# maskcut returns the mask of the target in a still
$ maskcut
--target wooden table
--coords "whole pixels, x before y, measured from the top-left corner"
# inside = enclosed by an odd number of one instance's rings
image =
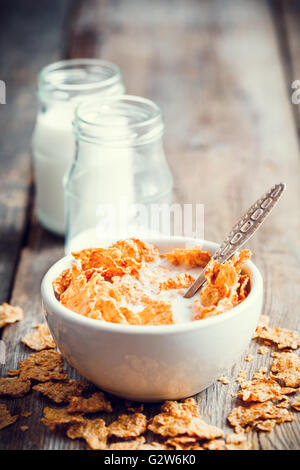
[[[63,254],[63,240],[43,230],[35,220],[30,148],[30,140],[37,107],[35,93],[37,72],[48,63],[64,57],[101,57],[117,63],[123,71],[128,92],[153,99],[163,108],[166,122],[165,146],[169,164],[174,176],[176,199],[183,203],[205,203],[205,238],[218,241],[245,209],[273,183],[285,180],[289,189],[273,215],[249,245],[254,254],[254,259],[263,274],[265,286],[264,313],[271,316],[272,324],[299,330],[300,280],[300,172],[298,138],[299,108],[291,103],[291,81],[300,78],[300,10],[295,2],[231,0],[213,1],[184,0],[150,1],[132,0],[49,1],[1,2],[1,76],[7,86],[7,105],[0,105],[1,150],[0,195],[0,303],[6,301],[23,306],[26,315],[23,321],[2,329],[2,336],[7,348],[7,363],[2,368],[4,372],[28,355],[28,349],[20,344],[20,338],[33,325],[42,320],[40,282],[47,268]],[[86,448],[80,440],[73,441],[58,433],[51,432],[39,422],[46,402],[35,391],[24,399],[6,400],[14,414],[28,408],[34,411],[31,417],[0,432],[0,449],[71,449]],[[238,388],[236,383],[226,386],[218,382],[197,396],[200,412],[210,422],[227,430],[226,417],[236,402],[230,394]],[[253,434],[254,449],[300,449],[300,413],[293,422],[277,426],[272,433]],[[257,345],[253,342],[248,350],[256,355],[254,361],[248,364],[243,360],[226,375],[235,375],[246,366],[249,376],[261,366],[270,364],[270,356],[257,356]],[[158,405],[146,405],[147,416],[158,410]],[[29,429],[24,434],[18,424],[29,424]]]

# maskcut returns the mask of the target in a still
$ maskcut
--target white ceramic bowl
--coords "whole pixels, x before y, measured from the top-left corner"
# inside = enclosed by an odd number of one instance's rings
[[[240,358],[254,333],[262,307],[263,285],[261,274],[252,262],[247,263],[246,270],[251,278],[251,290],[247,298],[240,304],[229,311],[214,317],[188,323],[162,326],[136,326],[107,323],[85,317],[73,312],[61,305],[55,297],[51,282],[65,269],[71,266],[72,256],[66,256],[51,267],[44,277],[41,288],[47,322],[59,349],[67,361],[85,377],[105,391],[128,399],[140,401],[159,401],[167,399],[180,399],[196,394],[210,385]],[[215,243],[179,237],[173,237],[169,239],[152,240],[159,248],[161,252],[166,252],[178,247],[197,244],[213,253],[217,247]]]

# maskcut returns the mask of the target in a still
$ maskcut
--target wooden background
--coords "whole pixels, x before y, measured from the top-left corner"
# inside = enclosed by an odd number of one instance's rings
[[[264,276],[265,288],[264,313],[271,315],[273,325],[299,329],[300,281],[300,173],[298,140],[299,108],[291,103],[291,81],[300,78],[300,5],[297,1],[229,0],[112,0],[52,0],[36,1],[1,1],[0,54],[0,78],[7,84],[7,104],[0,107],[0,303],[6,301],[23,306],[26,314],[24,321],[5,328],[1,335],[7,346],[7,365],[1,369],[14,368],[29,352],[18,342],[25,331],[42,319],[40,291],[40,282],[47,268],[63,254],[63,240],[48,233],[39,226],[33,214],[34,200],[30,153],[30,140],[37,108],[35,92],[37,72],[45,65],[60,58],[101,57],[117,63],[123,71],[128,92],[153,99],[163,108],[166,122],[165,146],[169,164],[174,176],[176,198],[183,203],[205,203],[205,237],[218,242],[245,209],[275,182],[286,181],[288,189],[278,208],[249,245],[254,253],[254,259]],[[72,441],[57,433],[52,433],[39,422],[46,401],[35,392],[24,399],[9,400],[9,408],[14,412],[31,409],[34,415],[0,432],[0,449],[73,449],[86,448],[81,441]],[[225,386],[217,382],[198,396],[200,411],[211,423],[226,428],[226,418],[235,403],[230,394],[237,389],[237,384]],[[300,413],[294,422],[277,426],[273,432],[253,435],[254,448],[266,449],[300,449]],[[269,356],[256,356],[254,362],[237,364],[227,375],[235,374],[246,366],[249,376],[260,366],[271,363]],[[31,427],[23,434],[19,429],[19,424],[27,424]],[[159,405],[147,405],[148,417]],[[249,350],[255,354],[258,346],[253,343]]]

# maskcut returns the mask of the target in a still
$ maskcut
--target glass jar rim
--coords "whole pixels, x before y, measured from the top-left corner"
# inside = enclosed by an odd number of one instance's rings
[[[136,145],[152,141],[163,135],[164,125],[164,121],[161,109],[156,103],[149,99],[133,95],[119,95],[105,98],[99,102],[90,99],[78,104],[75,110],[75,115],[73,123],[73,129],[76,137],[81,140],[106,142],[118,144],[124,144],[128,143]],[[110,109],[114,110],[114,105],[122,105],[121,111],[140,113],[136,122],[133,116],[125,116],[115,109],[115,116],[120,119],[126,119],[126,126],[123,121],[120,123],[105,120],[105,110]],[[100,118],[97,122],[87,117],[88,112],[97,113]],[[107,133],[110,128],[116,131],[111,139]]]
[[[46,66],[38,73],[38,81],[39,93],[48,92],[61,92],[62,96],[66,93],[75,93],[95,91],[103,89],[114,85],[122,81],[122,75],[119,67],[115,64],[105,60],[93,58],[80,58],[78,59],[72,59],[57,61]],[[105,76],[96,78],[86,83],[74,83],[70,80],[62,80],[64,74],[64,78],[71,78],[71,74],[75,72],[78,69],[89,71],[89,69],[98,68],[98,74],[102,68],[102,73],[107,75]],[[97,70],[93,71],[95,77],[97,77]]]

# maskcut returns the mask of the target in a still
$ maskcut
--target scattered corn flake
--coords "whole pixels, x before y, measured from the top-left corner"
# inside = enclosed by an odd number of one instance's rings
[[[173,437],[183,435],[198,437],[200,439],[215,439],[223,436],[223,431],[216,427],[208,424],[202,420],[199,416],[197,405],[193,399],[188,399],[181,403],[173,401],[168,401],[163,404],[161,409],[161,413],[153,417],[149,422],[148,429],[156,434],[160,434],[164,437]]]
[[[71,399],[68,407],[68,411],[71,412],[94,413],[93,412],[105,411],[109,413],[112,412],[111,402],[107,400],[103,392],[94,392],[90,398],[84,398],[80,396],[73,396]]]
[[[253,423],[253,426],[256,430],[268,432],[271,432],[276,425],[277,424],[276,420],[272,419],[268,420],[258,420]]]
[[[44,324],[38,324],[33,327],[37,330],[31,333],[27,333],[22,339],[22,341],[25,345],[34,350],[39,351],[49,348],[55,348],[56,344],[53,339],[51,333],[47,324],[43,323]]]
[[[89,446],[90,449],[97,450],[102,450],[106,448],[107,436],[107,430],[105,422],[103,419],[98,418],[93,420],[87,419],[83,420],[83,422],[77,424],[73,424],[68,428],[67,432],[67,436],[72,439],[80,438],[85,440]]]
[[[45,426],[52,430],[53,430],[58,426],[67,424],[82,423],[84,420],[83,416],[78,414],[73,414],[69,413],[67,409],[60,409],[45,407],[44,410],[44,415],[41,420]]]
[[[218,378],[218,381],[224,384],[225,385],[226,385],[230,384],[230,380],[226,377],[224,376],[222,376]]]
[[[161,407],[161,411],[175,417],[185,417],[186,415],[190,415],[196,417],[200,417],[197,403],[194,398],[188,398],[181,402],[175,401],[165,401]]]
[[[282,328],[272,328],[266,325],[262,326],[258,324],[254,338],[254,339],[258,338],[266,341],[270,341],[277,345],[278,349],[296,349],[300,347],[300,334],[298,331],[290,330]]]
[[[108,432],[109,436],[115,436],[119,438],[125,438],[138,437],[146,431],[147,425],[147,420],[145,415],[141,413],[135,413],[130,415],[123,414],[118,417],[117,420],[113,421],[108,427]]]
[[[19,362],[20,373],[20,377],[22,380],[31,379],[42,382],[46,382],[50,380],[55,380],[62,381],[67,380],[68,376],[65,371],[63,367],[63,361],[61,355],[57,352],[53,350],[44,350],[39,352],[30,354],[25,360]]]
[[[250,354],[246,356],[245,359],[246,362],[251,362],[253,360],[254,356],[251,354]]]
[[[196,436],[200,439],[213,439],[223,436],[223,431],[216,427],[209,425],[199,418],[188,415],[184,417],[174,417],[166,413],[162,413],[155,416],[150,420],[148,428],[150,430],[156,434],[160,434],[164,437],[174,437],[180,435]]]
[[[243,381],[240,385],[241,388],[238,393],[238,397],[242,400],[246,402],[264,402],[268,401],[272,399],[277,400],[282,400],[285,398],[283,394],[280,386],[274,379],[265,377],[259,377],[249,381]]]
[[[21,308],[17,306],[13,306],[7,303],[3,303],[0,307],[0,328],[4,327],[5,325],[14,323],[14,322],[22,320],[24,316],[24,312]]]
[[[183,288],[187,288],[192,285],[195,280],[195,277],[188,273],[180,273],[174,277],[170,277],[165,281],[160,283],[159,286],[160,290],[177,289]]]
[[[171,264],[177,265],[184,264],[193,267],[199,266],[204,268],[209,262],[211,258],[210,254],[206,251],[202,251],[200,247],[196,246],[194,247],[181,249],[176,247],[172,252],[160,255],[168,260]]]
[[[269,348],[266,346],[261,346],[258,351],[258,354],[264,355],[268,353],[269,352]]]
[[[176,450],[197,450],[201,448],[198,441],[196,437],[182,435],[184,436],[179,436],[170,438],[165,441],[164,443],[167,448],[170,448]]]
[[[136,413],[140,413],[143,412],[144,408],[144,404],[143,403],[139,403],[127,400],[125,400],[125,406],[128,411]]]
[[[12,378],[0,378],[0,396],[21,397],[22,397],[30,391],[31,387],[31,382],[28,380],[22,380],[18,377],[14,377]]]
[[[295,397],[291,403],[291,407],[297,411],[300,411],[300,396],[296,396],[298,397]]]
[[[121,442],[114,443],[109,446],[107,450],[139,450],[144,443],[145,445],[145,437],[141,436],[137,438],[132,440]]]
[[[228,416],[228,420],[230,425],[234,427],[236,433],[239,433],[243,431],[243,428],[247,428],[249,426],[257,426],[257,424],[262,425],[260,422],[266,420],[274,420],[276,424],[282,423],[288,421],[294,421],[294,416],[285,409],[279,408],[270,401],[267,402],[251,404],[247,406],[239,406],[236,408],[234,408]]]
[[[51,381],[40,383],[34,386],[33,389],[40,392],[56,403],[65,403],[69,402],[74,397],[79,397],[88,386],[88,384],[84,382],[77,380],[69,380],[65,382],[53,382]]]
[[[32,415],[32,411],[28,411],[24,410],[26,411],[22,411],[20,414],[21,417],[30,417]]]
[[[281,353],[278,353],[272,357],[276,357],[275,358],[271,366],[271,372],[275,373],[274,378],[283,381],[286,386],[296,388],[300,386],[300,357],[293,353],[289,352],[285,352]]]
[[[26,425],[22,425],[21,427],[20,425],[20,430],[23,432],[27,431],[29,428],[30,427]]]
[[[6,404],[0,403],[0,430],[16,422],[19,416],[17,415],[12,416],[7,408]]]

